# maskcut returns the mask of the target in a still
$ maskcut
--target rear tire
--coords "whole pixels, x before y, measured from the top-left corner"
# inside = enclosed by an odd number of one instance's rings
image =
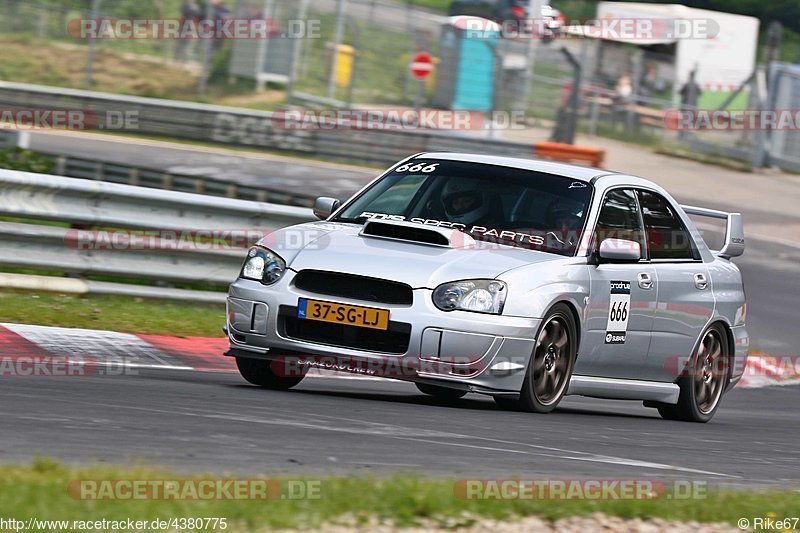
[[[305,373],[299,376],[282,376],[275,371],[284,364],[279,360],[273,361],[239,357],[236,357],[237,367],[242,377],[251,384],[274,390],[287,390],[297,385],[303,380]]]
[[[459,399],[466,395],[467,391],[421,383],[414,383],[420,392],[443,401],[454,401]]]
[[[728,378],[730,357],[727,334],[721,324],[713,324],[703,335],[696,351],[685,372],[676,382],[680,388],[679,402],[675,405],[663,404],[657,405],[658,412],[664,419],[706,423],[713,417],[720,404]]]

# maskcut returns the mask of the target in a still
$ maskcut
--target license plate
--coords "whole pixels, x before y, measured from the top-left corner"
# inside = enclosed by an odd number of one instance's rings
[[[354,306],[302,298],[298,302],[298,318],[329,322],[368,328],[387,330],[389,322],[389,311],[385,310],[358,306]]]

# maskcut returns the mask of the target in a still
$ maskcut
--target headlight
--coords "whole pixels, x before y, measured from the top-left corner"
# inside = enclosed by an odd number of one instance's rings
[[[278,281],[282,276],[286,267],[285,261],[279,256],[273,252],[267,249],[259,247],[254,247],[249,250],[247,258],[241,270],[240,277],[259,281],[266,285],[272,284]]]
[[[507,293],[505,282],[495,280],[465,280],[443,284],[436,288],[433,294],[433,303],[440,309],[444,311],[461,310],[495,314],[501,314]]]

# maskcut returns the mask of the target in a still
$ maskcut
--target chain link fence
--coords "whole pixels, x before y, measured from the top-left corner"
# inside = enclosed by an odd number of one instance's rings
[[[418,99],[423,107],[446,107],[453,102],[441,99],[442,86],[470,60],[456,62],[448,48],[447,16],[403,1],[379,0],[213,0],[214,16],[241,19],[269,19],[275,25],[269,39],[231,39],[210,42],[196,39],[95,39],[93,47],[179,66],[200,80],[199,93],[209,75],[223,89],[256,92],[268,86],[287,93],[286,104],[307,107],[413,107]],[[484,45],[493,59],[489,111],[524,110],[528,124],[554,140],[572,142],[577,134],[602,135],[640,142],[675,144],[685,150],[733,157],[757,165],[772,162],[796,168],[799,142],[795,131],[683,131],[670,125],[670,115],[680,110],[796,108],[800,105],[800,72],[792,66],[775,67],[767,83],[755,75],[732,93],[722,93],[712,86],[698,85],[694,91],[676,85],[675,44],[645,46],[563,36],[552,40],[535,42],[533,76],[525,76],[531,42],[525,39],[500,39]],[[101,0],[99,12],[60,7],[29,0],[0,0],[0,39],[27,42],[31,48],[42,42],[86,52],[87,83],[91,77],[91,56],[87,40],[76,39],[71,29],[81,18],[181,18],[183,0],[168,0],[141,4]],[[409,64],[417,52],[430,52],[435,69],[423,83],[410,76]],[[199,1],[199,11],[209,13]],[[768,140],[771,158],[765,153]]]
[[[769,85],[770,91],[768,105],[770,109],[779,110],[790,110],[793,114],[796,121],[800,119],[800,93],[800,65],[779,64],[773,63],[769,78]],[[764,155],[765,161],[756,160],[756,163],[772,164],[794,172],[800,172],[800,136],[796,128],[800,127],[800,123],[796,122],[793,129],[783,128],[762,132],[770,148],[769,155]]]
[[[46,40],[68,47],[87,47],[88,41],[79,37],[81,21],[91,19],[127,19],[139,17],[162,18],[180,18],[179,1],[164,2],[161,10],[137,10],[130,4],[122,4],[109,0],[100,3],[101,9],[95,14],[90,9],[72,8],[26,0],[0,0],[0,35],[3,39],[25,41],[33,39]],[[96,39],[93,44],[98,48],[126,53],[141,54],[169,60],[174,59],[177,43],[173,40],[141,39]],[[83,2],[74,2],[78,7]]]

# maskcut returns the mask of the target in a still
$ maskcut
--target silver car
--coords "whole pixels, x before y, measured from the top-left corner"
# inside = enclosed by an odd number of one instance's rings
[[[343,204],[331,198],[318,198],[314,212],[322,220],[285,228],[265,237],[250,249],[238,279],[229,287],[227,331],[233,356],[244,379],[263,387],[285,389],[298,384],[309,369],[341,371],[412,381],[424,393],[448,402],[471,392],[491,395],[500,406],[542,413],[552,411],[566,394],[639,401],[657,410],[664,418],[706,422],[715,414],[723,394],[741,379],[748,351],[744,290],[739,269],[730,260],[745,251],[741,215],[679,205],[663,188],[642,178],[589,168],[542,161],[453,153],[422,153],[401,161]],[[724,219],[727,231],[720,251],[710,250],[687,215]]]

